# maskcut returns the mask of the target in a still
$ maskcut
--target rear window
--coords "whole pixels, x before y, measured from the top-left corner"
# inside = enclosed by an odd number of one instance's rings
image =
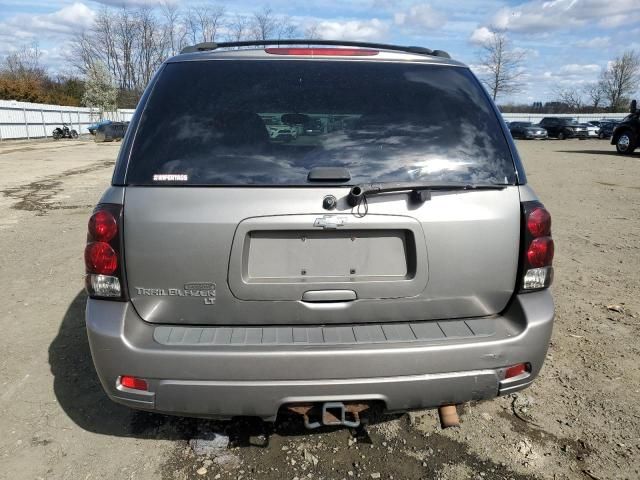
[[[515,167],[497,117],[479,83],[466,68],[415,64],[356,61],[303,61],[299,60],[255,61],[210,60],[168,64],[161,73],[144,109],[132,148],[126,183],[142,185],[239,185],[272,186],[317,185],[306,180],[310,170],[317,167],[345,167],[352,179],[344,184],[406,181],[514,184],[516,179]]]

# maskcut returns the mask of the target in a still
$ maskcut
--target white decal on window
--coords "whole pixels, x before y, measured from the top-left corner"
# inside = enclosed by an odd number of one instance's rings
[[[153,181],[188,181],[188,175],[184,174],[154,174],[153,177]]]

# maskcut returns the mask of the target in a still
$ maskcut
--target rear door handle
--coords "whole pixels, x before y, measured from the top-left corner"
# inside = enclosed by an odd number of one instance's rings
[[[350,290],[312,290],[304,292],[302,297],[302,301],[315,303],[322,302],[342,302],[353,301],[357,299],[356,291]]]

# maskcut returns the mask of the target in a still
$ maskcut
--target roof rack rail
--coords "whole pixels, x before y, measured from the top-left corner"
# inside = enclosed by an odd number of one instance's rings
[[[190,53],[202,51],[210,51],[225,48],[274,45],[322,45],[371,48],[396,51],[441,57],[446,58],[451,58],[447,52],[442,50],[432,50],[426,47],[412,46],[402,46],[390,44],[352,41],[325,40],[313,39],[281,39],[279,40],[256,40],[232,42],[206,42],[184,47],[180,53]]]

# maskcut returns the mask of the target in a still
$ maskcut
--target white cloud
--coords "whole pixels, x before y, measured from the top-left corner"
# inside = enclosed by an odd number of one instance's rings
[[[151,7],[160,5],[164,3],[164,0],[93,0],[98,3],[103,4],[109,6],[118,7],[132,7],[149,6]],[[171,4],[175,4],[180,3],[176,0],[172,0],[168,2]]]
[[[469,39],[470,42],[481,45],[485,44],[492,40],[494,34],[489,28],[485,27],[479,27],[474,30],[471,35]]]
[[[578,41],[575,44],[576,47],[581,48],[605,48],[609,46],[611,39],[609,36],[602,36],[598,37],[594,37]]]
[[[318,28],[321,38],[326,39],[357,40],[362,41],[379,41],[387,35],[389,28],[388,24],[378,19],[374,18],[370,20],[322,21],[318,23]]]
[[[536,32],[541,32],[574,26],[583,26],[591,23],[610,28],[635,22],[640,19],[640,3],[636,0],[618,0],[609,2],[600,0],[532,0],[513,8],[506,7],[497,12],[490,23],[498,29],[531,33]]]
[[[419,4],[410,7],[402,12],[396,12],[394,15],[395,24],[406,28],[417,33],[442,27],[446,22],[446,17],[441,13],[437,11],[429,4]]]
[[[90,27],[93,21],[95,14],[89,7],[82,3],[76,2],[52,13],[36,15],[19,14],[9,19],[0,25],[0,29],[5,31],[6,34],[13,36],[18,36],[23,38],[38,37],[45,33],[72,33]]]
[[[42,55],[41,60],[43,64],[56,70],[60,70],[64,66],[65,60],[62,55],[68,50],[68,42],[71,34],[91,27],[95,14],[88,6],[80,2],[75,2],[51,13],[31,15],[22,13],[13,16],[0,23],[0,58],[17,50],[24,46],[38,41]]]
[[[558,70],[562,74],[577,75],[590,74],[600,72],[601,68],[598,64],[568,64],[563,66]]]

